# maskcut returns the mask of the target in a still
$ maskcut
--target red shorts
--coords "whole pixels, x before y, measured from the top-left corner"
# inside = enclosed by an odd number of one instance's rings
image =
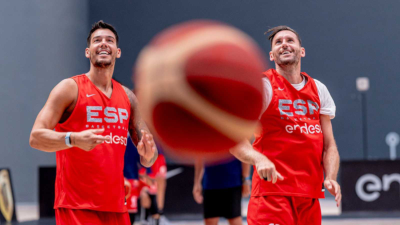
[[[73,209],[63,208],[55,209],[56,220],[56,224],[59,225],[108,225],[112,224],[119,225],[131,225],[130,220],[128,212],[124,213],[108,212],[97,211],[91,210]]]
[[[268,224],[279,225],[321,225],[322,218],[319,200],[314,198],[297,197],[287,196],[262,196],[258,197],[251,197],[249,202],[247,218],[248,225],[261,225]]]
[[[127,199],[126,199],[128,211],[130,213],[137,213],[138,209],[138,205],[137,202],[141,192],[142,188],[148,186],[147,184],[140,180],[132,179],[127,180],[131,183],[131,192]]]

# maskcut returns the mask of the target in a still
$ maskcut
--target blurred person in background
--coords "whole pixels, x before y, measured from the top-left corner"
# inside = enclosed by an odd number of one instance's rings
[[[141,193],[143,189],[150,187],[143,179],[139,179],[140,156],[137,151],[136,147],[130,139],[128,139],[127,145],[124,158],[124,176],[126,180],[125,182],[126,198],[126,202],[127,208],[130,218],[131,224],[133,225],[135,222],[135,218],[138,212],[139,206],[138,201]]]
[[[197,160],[195,163],[195,171],[193,191],[193,197],[198,204],[203,204],[203,209],[204,223],[207,225],[217,225],[221,216],[227,219],[230,225],[242,225],[241,206],[241,201],[242,197],[247,197],[250,193],[250,182],[249,178],[250,168],[249,164],[242,163],[234,158],[227,161],[205,166],[203,160]]]
[[[148,168],[141,168],[140,176],[145,180],[149,187],[143,190],[140,195],[140,201],[141,205],[145,212],[141,214],[141,218],[142,224],[151,223],[149,224],[164,225],[170,224],[168,220],[165,216],[164,211],[165,196],[167,181],[167,167],[166,162],[161,145],[156,142],[159,155],[152,167]],[[152,220],[148,220],[149,215],[151,215]]]

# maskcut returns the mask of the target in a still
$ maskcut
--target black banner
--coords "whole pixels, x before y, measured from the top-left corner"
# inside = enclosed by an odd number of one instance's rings
[[[40,218],[49,217],[55,217],[54,205],[55,195],[55,187],[56,173],[56,169],[55,165],[50,167],[40,167],[39,170],[39,216]]]
[[[195,214],[202,215],[202,205],[197,204],[194,200],[192,192],[193,188],[194,178],[194,170],[193,166],[175,165],[168,165],[167,182],[167,187],[165,197],[165,204],[164,211],[167,216],[186,214]],[[177,173],[173,172],[177,171]]]
[[[0,223],[3,222],[7,222],[16,221],[15,200],[13,192],[12,182],[11,177],[10,169],[0,168]]]
[[[165,204],[164,211],[166,215],[191,214],[196,214],[201,215],[202,211],[202,206],[198,204],[194,201],[192,193],[194,177],[194,168],[190,166],[180,165],[168,165],[167,180],[167,187],[165,197]],[[56,167],[39,167],[39,214],[40,218],[49,217],[55,217],[54,207],[55,191]]]
[[[371,211],[400,211],[400,160],[392,161],[383,161],[349,161],[341,163],[341,185],[343,197],[342,202],[342,212]]]

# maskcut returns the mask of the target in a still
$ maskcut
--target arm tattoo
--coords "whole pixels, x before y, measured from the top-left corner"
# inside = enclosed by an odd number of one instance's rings
[[[141,132],[142,126],[141,126],[139,113],[136,111],[138,110],[137,105],[137,101],[136,97],[131,90],[130,91],[127,87],[123,86],[124,89],[127,95],[130,102],[131,107],[130,110],[129,132],[131,137],[131,139],[136,146],[141,139],[142,138],[142,134]]]
[[[158,157],[158,151],[156,150],[154,155],[149,161],[145,160],[141,155],[140,160],[141,158],[141,163],[143,166],[147,166],[148,167],[152,166]]]
[[[142,138],[142,134],[141,130],[145,130],[146,131],[150,134],[149,130],[146,125],[144,121],[141,118],[138,107],[138,102],[136,97],[131,90],[130,90],[124,86],[123,87],[129,99],[131,106],[131,117],[129,123],[129,131],[131,138],[131,139],[136,146]],[[141,156],[140,158],[141,162],[144,166],[150,166],[154,163],[158,156],[157,146],[153,157],[148,161]]]

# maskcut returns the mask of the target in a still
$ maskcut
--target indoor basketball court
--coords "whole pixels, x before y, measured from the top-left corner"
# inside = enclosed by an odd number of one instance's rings
[[[397,148],[400,142],[400,106],[398,102],[400,78],[398,74],[400,35],[399,1],[389,0],[380,2],[372,0],[334,1],[255,1],[225,0],[128,1],[76,0],[0,1],[0,19],[2,26],[0,61],[0,119],[0,224],[44,225],[79,224],[90,220],[91,224],[158,225],[242,224],[291,225],[297,223],[331,225],[400,225],[400,162]]]

